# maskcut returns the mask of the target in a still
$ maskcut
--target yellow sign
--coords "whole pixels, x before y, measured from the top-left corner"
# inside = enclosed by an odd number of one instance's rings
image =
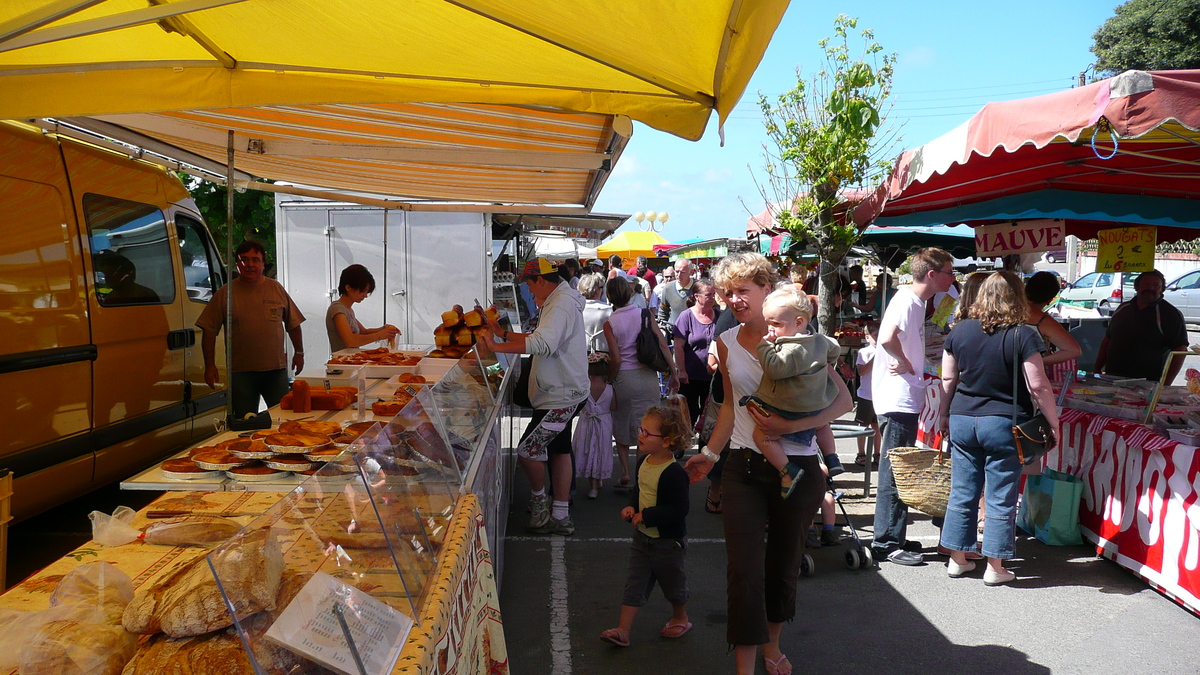
[[[1141,272],[1153,269],[1156,243],[1156,228],[1152,226],[1117,228],[1097,231],[1099,243],[1096,272]]]

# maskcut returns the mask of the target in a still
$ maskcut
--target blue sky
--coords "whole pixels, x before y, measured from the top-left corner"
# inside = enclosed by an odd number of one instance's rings
[[[858,29],[871,28],[885,51],[898,53],[893,92],[894,108],[888,122],[899,127],[901,139],[894,152],[923,144],[957,127],[988,101],[1024,98],[1072,87],[1079,72],[1095,61],[1090,49],[1093,32],[1113,13],[1117,0],[1007,1],[987,4],[912,0],[908,2],[865,0],[825,4],[806,0],[793,0],[745,94],[725,125],[726,145],[721,148],[714,117],[703,139],[692,143],[639,124],[593,211],[619,214],[653,210],[671,214],[662,234],[667,240],[743,236],[748,210],[759,212],[765,206],[750,174],[761,175],[763,131],[756,103],[758,90],[771,98],[795,86],[797,66],[807,79],[824,63],[817,41],[832,34],[833,22],[838,13],[859,17]],[[632,219],[622,229],[637,229]],[[851,41],[853,55],[861,41]]]

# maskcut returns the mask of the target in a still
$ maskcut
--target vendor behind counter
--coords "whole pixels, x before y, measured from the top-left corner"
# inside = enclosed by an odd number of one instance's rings
[[[1095,370],[1113,375],[1159,381],[1170,351],[1187,350],[1188,336],[1185,321],[1180,311],[1163,298],[1165,279],[1160,271],[1150,270],[1139,275],[1134,286],[1136,293],[1135,298],[1120,305],[1113,314],[1097,355]],[[1183,356],[1176,356],[1167,367],[1166,385],[1172,384],[1183,363]]]

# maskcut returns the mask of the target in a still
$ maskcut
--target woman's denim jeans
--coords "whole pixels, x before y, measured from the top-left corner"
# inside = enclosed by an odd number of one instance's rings
[[[941,540],[942,545],[954,550],[966,551],[975,550],[979,499],[986,483],[986,514],[983,537],[982,554],[988,557],[1006,559],[1014,557],[1015,526],[1019,481],[1022,468],[1017,455],[1010,417],[992,416],[976,417],[960,415],[950,415],[950,430],[952,485]]]

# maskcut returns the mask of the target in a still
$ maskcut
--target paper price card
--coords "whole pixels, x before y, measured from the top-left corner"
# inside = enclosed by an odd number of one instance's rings
[[[945,327],[956,306],[957,300],[951,297],[948,294],[943,296],[941,301],[931,318],[931,322],[945,329]]]
[[[361,675],[334,610],[335,602],[342,605],[346,622],[367,675],[385,675],[392,671],[413,624],[410,617],[325,573],[317,572],[305,585],[267,632],[265,637],[293,651],[344,675]]]
[[[1153,269],[1156,243],[1156,228],[1151,226],[1103,229],[1097,232],[1099,242],[1096,272],[1141,272]]]

